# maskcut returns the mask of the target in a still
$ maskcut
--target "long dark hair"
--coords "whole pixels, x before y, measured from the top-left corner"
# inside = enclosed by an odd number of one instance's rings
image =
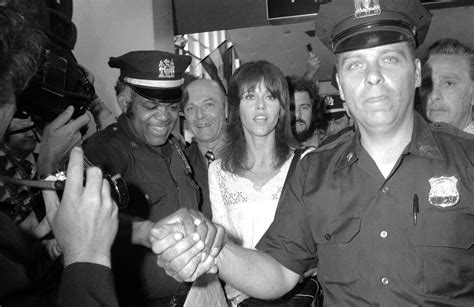
[[[310,138],[314,133],[315,129],[322,130],[326,130],[328,126],[328,122],[324,118],[325,109],[326,107],[318,93],[319,90],[315,83],[297,76],[287,76],[286,78],[288,83],[290,96],[290,109],[294,112],[295,104],[295,92],[307,92],[309,96],[312,103],[312,115],[308,130],[303,133],[299,136],[296,130],[295,123],[296,117],[292,114],[291,128],[294,135],[298,141],[303,142]]]
[[[290,125],[291,115],[289,109],[289,97],[288,86],[285,77],[278,67],[266,61],[248,62],[235,71],[230,80],[228,90],[228,120],[226,142],[221,151],[222,163],[223,169],[234,174],[240,174],[249,169],[245,138],[241,120],[239,107],[242,94],[244,90],[254,89],[261,81],[271,94],[279,100],[281,108],[279,121],[276,127],[275,134],[276,147],[274,152],[275,168],[281,167],[288,158],[292,149],[299,146],[292,134]]]

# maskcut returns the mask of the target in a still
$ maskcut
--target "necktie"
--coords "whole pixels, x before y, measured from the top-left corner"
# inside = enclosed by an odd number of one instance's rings
[[[209,150],[205,153],[205,157],[207,160],[207,165],[209,166],[210,163],[215,160],[215,156],[213,152],[211,151],[213,150]]]

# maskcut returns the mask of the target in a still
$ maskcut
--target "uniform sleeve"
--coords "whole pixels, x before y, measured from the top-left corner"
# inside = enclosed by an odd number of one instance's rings
[[[306,182],[306,173],[310,166],[307,158],[303,158],[299,163],[294,172],[287,182],[288,186],[281,196],[275,216],[275,219],[258,244],[256,248],[269,254],[284,266],[290,270],[298,274],[303,274],[316,260],[316,245],[312,239],[306,206],[303,200],[306,185],[311,185],[311,182]]]
[[[61,307],[89,306],[87,307],[102,306],[107,307],[118,306],[118,302],[116,296],[112,273],[110,268],[101,265],[90,263],[73,263],[65,268],[63,272],[58,297],[58,305]]]
[[[218,223],[226,229],[228,229],[228,217],[227,212],[219,185],[219,179],[218,175],[221,171],[221,165],[218,161],[214,161],[216,162],[211,163],[209,169],[209,194],[213,219],[213,222]]]
[[[97,132],[103,134],[95,136],[93,136],[85,142],[84,147],[83,145],[85,155],[93,165],[100,167],[104,171],[114,174],[119,174],[123,175],[125,173],[127,164],[126,151],[124,148],[120,148],[120,144],[114,142],[110,142],[112,135],[108,136],[107,131]]]

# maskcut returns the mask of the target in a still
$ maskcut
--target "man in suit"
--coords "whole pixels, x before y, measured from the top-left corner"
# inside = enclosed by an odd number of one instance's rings
[[[212,80],[204,79],[199,79],[190,83],[184,90],[181,106],[188,124],[194,136],[193,141],[186,149],[186,153],[193,168],[194,177],[201,189],[201,197],[202,203],[200,207],[202,212],[208,217],[212,217],[209,197],[208,176],[208,166],[214,159],[219,158],[219,152],[223,144],[226,132],[227,104],[227,99],[223,90],[218,83]]]

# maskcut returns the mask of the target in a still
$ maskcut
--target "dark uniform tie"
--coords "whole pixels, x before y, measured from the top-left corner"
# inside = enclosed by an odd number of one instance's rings
[[[208,150],[205,154],[205,156],[207,160],[207,165],[209,166],[210,163],[215,160],[215,156],[213,152],[211,151],[213,150]]]

